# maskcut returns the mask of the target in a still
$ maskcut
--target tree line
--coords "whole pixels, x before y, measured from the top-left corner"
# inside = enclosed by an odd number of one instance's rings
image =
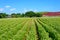
[[[0,18],[13,18],[24,17],[42,17],[42,13],[41,12],[37,12],[29,11],[28,12],[22,13],[12,13],[11,15],[4,13],[0,13]]]

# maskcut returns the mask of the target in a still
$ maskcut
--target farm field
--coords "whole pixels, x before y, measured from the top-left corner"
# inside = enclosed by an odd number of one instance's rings
[[[0,19],[0,40],[60,40],[60,17],[43,17],[39,18],[6,18]]]

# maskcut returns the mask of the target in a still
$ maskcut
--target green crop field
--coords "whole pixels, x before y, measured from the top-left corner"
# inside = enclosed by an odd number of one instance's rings
[[[60,40],[60,17],[43,17],[39,18],[6,18],[0,19],[0,40]]]

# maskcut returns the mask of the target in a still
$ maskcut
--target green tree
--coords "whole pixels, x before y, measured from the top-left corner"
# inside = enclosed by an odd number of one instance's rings
[[[11,15],[12,18],[16,17],[16,15],[17,14],[13,13]]]
[[[8,15],[5,13],[0,13],[0,18],[6,18]]]
[[[25,14],[23,13],[22,12],[21,17],[25,17]]]
[[[12,12],[11,17],[16,18],[21,17],[21,13],[13,13]]]
[[[38,12],[34,15],[36,15],[36,17],[42,17],[42,12]]]
[[[25,13],[25,16],[28,17],[34,17],[35,15],[36,14],[32,11],[29,11]]]
[[[21,13],[17,13],[16,16],[17,17],[21,17]]]

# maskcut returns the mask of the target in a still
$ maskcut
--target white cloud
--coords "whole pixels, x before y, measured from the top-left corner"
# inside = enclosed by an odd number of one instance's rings
[[[12,9],[9,10],[12,11],[16,10],[16,8],[12,8]]]
[[[4,7],[9,8],[12,7],[8,5]]]
[[[0,7],[0,11],[3,11],[5,9],[1,8]]]

